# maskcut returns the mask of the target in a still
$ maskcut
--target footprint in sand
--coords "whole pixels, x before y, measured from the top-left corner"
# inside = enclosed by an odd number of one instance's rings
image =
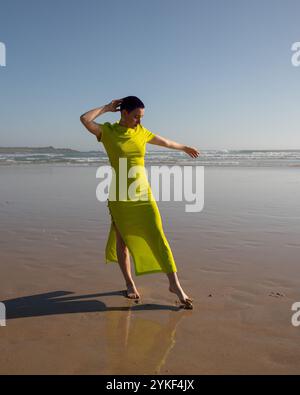
[[[269,295],[269,296],[278,298],[286,296],[283,294],[283,293],[271,291]]]

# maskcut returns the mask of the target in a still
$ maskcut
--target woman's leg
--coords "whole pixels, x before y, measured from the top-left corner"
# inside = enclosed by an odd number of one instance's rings
[[[186,295],[181,286],[178,278],[177,273],[172,272],[174,273],[167,273],[167,275],[169,282],[169,291],[176,294],[178,297],[181,303],[183,303],[186,308],[192,308],[192,304],[193,300],[187,295]]]
[[[117,242],[116,242],[118,262],[124,277],[126,283],[127,291],[127,297],[135,299],[140,298],[140,296],[135,286],[131,273],[131,269],[129,251],[118,230],[115,224],[116,223],[113,223],[116,233],[116,238]]]

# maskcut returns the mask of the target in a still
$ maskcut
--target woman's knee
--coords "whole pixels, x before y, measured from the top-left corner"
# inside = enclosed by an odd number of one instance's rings
[[[125,256],[125,257],[129,255],[129,251],[126,245],[122,239],[117,237],[117,249],[121,254]]]
[[[122,237],[115,224],[116,223],[113,223],[115,231],[116,231],[116,234],[117,242],[120,248],[125,252],[127,251],[127,247]]]

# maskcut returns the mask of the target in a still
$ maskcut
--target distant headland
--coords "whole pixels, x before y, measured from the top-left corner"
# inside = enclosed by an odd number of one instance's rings
[[[13,154],[22,153],[76,153],[81,151],[79,151],[67,148],[55,148],[52,146],[47,146],[45,147],[0,147],[0,153],[9,153]]]

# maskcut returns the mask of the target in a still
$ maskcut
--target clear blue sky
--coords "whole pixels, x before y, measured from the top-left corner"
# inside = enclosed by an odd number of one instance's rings
[[[182,143],[204,149],[300,148],[300,88],[300,68],[291,65],[291,44],[300,40],[300,0],[261,0],[257,1],[233,0],[87,0],[83,1],[67,0],[1,0],[0,41],[5,43],[7,52],[7,67],[0,67],[0,146],[43,146],[48,145],[86,150],[99,148],[99,142],[80,125],[79,117],[83,112],[128,95],[137,95],[146,105],[143,124],[155,133]],[[98,118],[98,122],[119,120],[119,113],[110,113]]]

